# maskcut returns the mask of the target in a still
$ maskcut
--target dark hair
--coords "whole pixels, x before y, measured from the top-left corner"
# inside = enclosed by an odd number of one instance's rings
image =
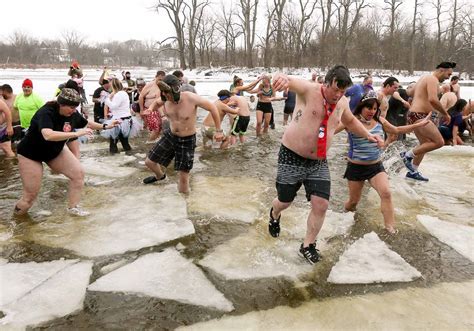
[[[377,110],[373,118],[377,121],[379,121],[380,112],[380,103],[378,99],[374,98],[369,98],[365,100],[364,99],[365,96],[366,98],[366,94],[365,93],[361,100],[363,100],[364,101],[359,102],[355,109],[354,110],[353,115],[356,116],[361,114],[363,108],[365,107],[369,108],[373,107],[376,102],[377,105]]]
[[[452,76],[451,78],[451,82],[457,80],[459,80],[459,76]]]
[[[325,77],[325,83],[329,85],[333,83],[335,81],[338,88],[346,88],[352,85],[353,84],[348,70],[345,66],[341,65],[336,65],[328,71]]]
[[[2,85],[3,92],[4,91],[8,93],[13,93],[13,91],[12,87],[8,84],[6,84]]]
[[[442,62],[436,66],[436,69],[442,68],[443,69],[451,69],[449,68],[454,69],[456,67],[456,63],[454,62]]]
[[[179,78],[185,77],[184,76],[183,72],[179,70],[175,70],[172,74],[173,75]]]
[[[231,97],[232,95],[230,91],[226,90],[220,90],[217,95],[219,98],[224,97]]]
[[[80,92],[80,90],[78,84],[73,80],[71,79],[66,82],[66,84],[62,87],[65,88],[70,88],[76,90],[79,94]]]
[[[160,76],[166,76],[166,73],[164,71],[161,70],[157,71],[156,75],[155,76],[155,77]]]
[[[397,78],[393,77],[391,77],[387,78],[383,83],[382,86],[385,87],[388,85],[389,86],[393,86],[395,82],[399,82]]]
[[[456,113],[458,113],[462,112],[463,108],[467,105],[467,101],[464,99],[459,99],[452,107],[448,109],[448,114],[451,116],[456,115]]]
[[[193,86],[197,85],[195,84],[197,83],[193,80],[189,81],[189,84]]]

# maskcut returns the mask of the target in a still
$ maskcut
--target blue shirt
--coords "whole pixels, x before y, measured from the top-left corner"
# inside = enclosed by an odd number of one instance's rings
[[[285,107],[292,108],[296,107],[295,106],[296,100],[296,93],[289,91],[288,92],[284,92],[283,96],[287,98],[285,101]]]
[[[350,98],[349,107],[350,105],[351,112],[353,112],[365,93],[370,90],[374,90],[373,89],[370,85],[365,86],[361,84],[356,84],[351,87],[346,91],[345,96]]]
[[[353,160],[358,161],[374,161],[379,160],[382,153],[382,150],[378,146],[376,142],[372,142],[365,138],[358,136],[354,133],[348,132],[349,142],[349,148],[348,157]],[[377,122],[377,124],[371,129],[368,131],[372,134],[383,138],[383,127],[381,123]]]

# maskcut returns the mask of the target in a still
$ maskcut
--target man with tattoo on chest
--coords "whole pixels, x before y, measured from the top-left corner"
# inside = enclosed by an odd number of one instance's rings
[[[276,186],[278,197],[273,200],[270,212],[269,231],[273,237],[278,237],[280,233],[280,222],[281,212],[290,206],[301,186],[305,187],[306,197],[311,204],[311,209],[307,221],[307,229],[305,238],[298,252],[311,264],[318,262],[320,258],[319,252],[316,248],[315,240],[323,224],[329,202],[330,192],[330,174],[326,157],[334,132],[341,121],[349,131],[383,146],[383,142],[379,137],[371,135],[357,119],[351,113],[347,99],[344,95],[345,91],[352,83],[348,69],[343,66],[335,66],[327,73],[324,84],[317,84],[278,73],[274,78],[274,88],[278,91],[283,91],[287,89],[296,93],[296,112],[295,117],[284,133],[279,153]]]

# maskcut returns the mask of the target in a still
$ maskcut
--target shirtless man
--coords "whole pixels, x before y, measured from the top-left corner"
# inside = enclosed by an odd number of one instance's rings
[[[154,176],[147,177],[142,181],[146,184],[152,183],[167,178],[161,166],[167,167],[173,158],[175,159],[174,167],[178,172],[179,177],[178,188],[180,193],[189,193],[189,173],[193,166],[194,156],[194,151],[196,144],[196,127],[197,107],[201,107],[211,113],[216,127],[216,132],[214,137],[217,142],[223,139],[223,133],[220,124],[220,120],[219,113],[215,105],[206,99],[196,94],[189,92],[180,92],[181,81],[173,75],[166,75],[159,85],[161,100],[151,107],[159,107],[163,106],[164,113],[167,117],[170,123],[170,128],[165,130],[162,136],[149,153],[145,161],[146,166],[154,172]]]
[[[240,143],[245,143],[245,137],[250,120],[250,112],[248,100],[244,96],[233,95],[230,99],[231,103],[235,104],[238,110],[238,116],[234,118],[231,128],[230,136],[231,144],[236,144],[236,138],[238,135]]]
[[[163,114],[162,116],[159,108],[155,111],[151,111],[150,108],[151,104],[157,99],[159,99],[160,94],[160,90],[158,86],[159,82],[166,76],[165,72],[160,70],[156,74],[155,79],[145,85],[145,86],[141,92],[139,98],[140,115],[143,119],[146,126],[150,132],[150,135],[148,139],[150,142],[154,142],[160,135],[162,128],[163,121],[162,120]]]
[[[452,76],[450,82],[449,87],[451,92],[455,93],[457,99],[460,99],[460,85],[458,84],[459,80],[459,76]]]
[[[3,98],[5,103],[6,103],[10,110],[12,118],[12,122],[14,133],[12,137],[11,138],[12,142],[14,142],[21,139],[21,135],[22,131],[20,123],[20,119],[18,110],[14,108],[14,104],[16,96],[13,92],[12,88],[9,84],[5,84],[1,87],[3,87]]]
[[[0,149],[5,153],[6,157],[11,158],[15,157],[15,153],[12,151],[10,138],[12,137],[13,133],[12,118],[11,113],[9,108],[2,98],[0,101]]]
[[[226,114],[231,114],[236,115],[240,112],[238,108],[231,108],[230,106],[234,107],[236,102],[231,102],[231,92],[227,90],[222,90],[217,93],[218,99],[214,103],[218,111],[221,124]],[[213,142],[216,131],[216,127],[212,113],[209,113],[203,121],[201,129],[203,140],[203,146],[206,147],[208,141],[211,140],[211,148]],[[223,138],[220,148],[226,148],[229,143],[229,138]]]
[[[389,97],[390,97],[398,90],[399,86],[399,82],[397,78],[393,77],[389,77],[383,82],[382,87],[377,93],[378,99],[380,103],[381,116],[380,114],[380,116],[385,118],[387,113],[388,107],[388,103]],[[398,100],[405,102],[404,100],[400,98],[402,100]]]
[[[362,123],[355,118],[350,110],[348,100],[344,95],[345,91],[352,83],[349,72],[345,66],[334,66],[326,75],[324,85],[313,83],[281,74],[277,74],[274,78],[274,88],[278,91],[291,90],[297,94],[294,118],[285,131],[282,139],[282,143],[279,154],[276,184],[278,197],[273,200],[270,212],[269,231],[271,236],[278,237],[280,232],[280,223],[281,212],[290,206],[302,184],[304,184],[307,198],[311,205],[311,211],[308,216],[306,235],[304,241],[300,247],[299,252],[309,263],[313,264],[320,260],[319,252],[316,248],[315,240],[323,224],[329,202],[330,192],[330,175],[326,157],[334,132],[341,121],[349,130],[383,146],[383,141],[379,138],[370,134],[364,127]]]
[[[443,62],[438,65],[433,73],[421,77],[413,89],[413,100],[408,117],[408,125],[413,124],[427,116],[433,109],[444,115],[444,122],[449,123],[451,118],[438,99],[438,85],[451,76],[456,63],[452,62]],[[428,178],[422,176],[418,168],[425,154],[431,151],[442,147],[445,144],[443,138],[435,124],[429,122],[428,125],[416,128],[414,132],[420,143],[420,144],[407,152],[400,153],[404,163],[409,171],[406,175],[407,178],[423,181],[428,181]]]

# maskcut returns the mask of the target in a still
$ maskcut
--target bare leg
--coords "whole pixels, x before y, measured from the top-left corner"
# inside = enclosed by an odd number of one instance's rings
[[[68,196],[69,202],[68,207],[73,208],[77,206],[80,200],[82,189],[84,185],[84,172],[82,167],[79,161],[72,153],[68,148],[63,148],[62,152],[54,159],[47,163],[52,170],[63,174],[70,179],[69,186]]]
[[[288,208],[291,204],[291,202],[282,202],[277,198],[275,198],[272,202],[273,211],[272,212],[272,216],[275,220],[279,218],[282,211]]]
[[[271,118],[271,113],[266,113],[262,114],[264,115],[264,124],[263,133],[267,133],[268,131]]]
[[[162,130],[155,130],[150,132],[149,141],[154,141],[159,138],[161,131]]]
[[[189,193],[189,172],[183,171],[179,171],[178,174],[179,175],[178,190],[181,193]]]
[[[75,157],[78,159],[80,159],[80,144],[77,138],[76,140],[70,141],[67,144],[67,146]]]
[[[384,219],[385,229],[390,233],[395,233],[396,231],[394,227],[395,225],[395,220],[394,209],[391,196],[388,177],[385,172],[381,172],[369,180],[370,184],[372,185],[379,195],[381,199],[381,211]]]
[[[263,112],[258,110],[256,112],[256,117],[257,121],[256,126],[256,133],[257,137],[261,135],[261,130],[263,119]]]
[[[307,229],[305,238],[303,246],[307,247],[315,242],[317,236],[324,222],[325,217],[327,209],[328,209],[329,201],[318,196],[312,195],[311,198],[311,210],[308,216],[307,223]]]
[[[430,122],[426,126],[418,128],[414,130],[415,134],[420,142],[420,144],[412,150],[415,156],[413,162],[414,165],[419,166],[425,154],[433,150],[435,150],[444,146],[444,141],[439,131],[435,125]]]
[[[287,125],[289,114],[284,113],[283,124],[284,126]]]
[[[385,142],[385,147],[386,147],[398,139],[398,135],[396,134],[388,134],[387,138]]]
[[[348,200],[345,202],[344,207],[346,211],[355,211],[358,204],[361,198],[362,190],[364,186],[364,181],[354,181],[348,180],[349,196]]]
[[[42,177],[43,173],[43,166],[41,162],[34,161],[25,157],[21,155],[18,155],[19,166],[19,170],[23,186],[22,198],[16,203],[15,212],[21,215],[27,213],[35,201],[40,190]]]
[[[7,141],[3,143],[0,143],[0,149],[2,149],[5,154],[7,158],[13,158],[15,157],[15,153],[13,151],[11,147],[11,141]]]
[[[240,134],[239,137],[240,143],[245,143],[245,135],[244,134]]]
[[[145,164],[155,175],[157,179],[163,178],[164,172],[161,167],[161,165],[155,162],[154,162],[147,157],[145,160]]]

